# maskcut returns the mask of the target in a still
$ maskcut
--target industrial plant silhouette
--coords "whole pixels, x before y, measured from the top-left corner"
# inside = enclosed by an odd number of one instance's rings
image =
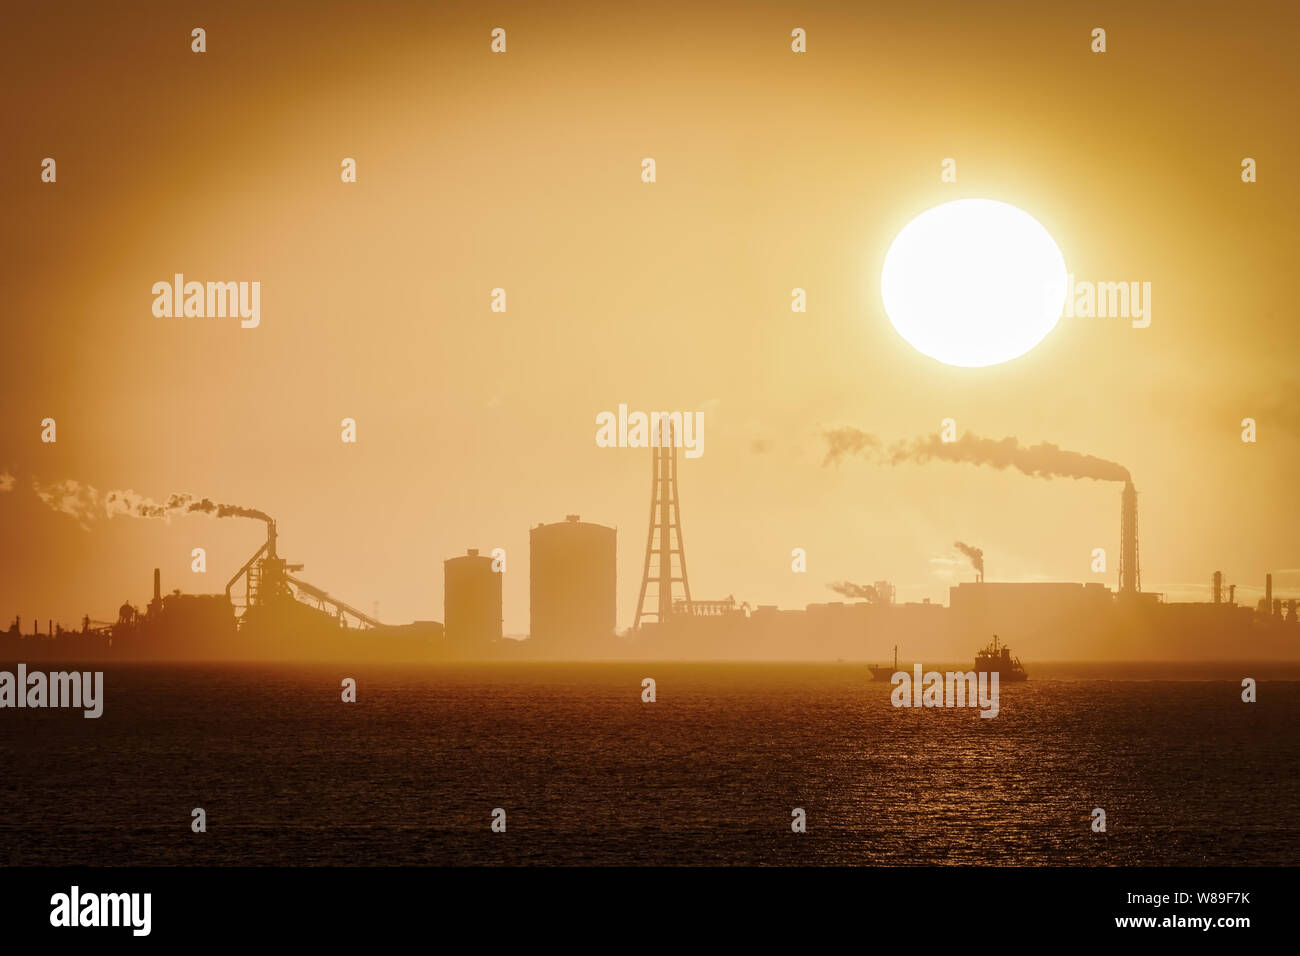
[[[0,657],[25,659],[234,660],[358,660],[685,659],[879,660],[890,646],[902,645],[917,660],[965,659],[995,631],[1032,659],[1215,660],[1284,660],[1300,656],[1297,599],[1273,594],[1271,573],[1265,580],[1265,597],[1253,608],[1236,604],[1235,588],[1214,571],[1210,603],[1173,603],[1140,588],[1137,491],[1126,469],[1073,475],[1124,480],[1120,498],[1120,565],[1117,591],[1098,583],[985,581],[983,551],[958,541],[955,546],[971,559],[975,580],[950,587],[948,604],[896,603],[891,583],[828,585],[857,601],[811,604],[801,610],[691,597],[678,483],[677,447],[671,436],[651,448],[651,498],[644,562],[634,626],[618,634],[616,530],[572,515],[530,530],[530,634],[526,641],[503,637],[502,629],[502,571],[494,558],[473,549],[444,561],[444,620],[387,625],[298,576],[304,567],[280,556],[276,520],[260,510],[172,496],[175,510],[261,520],[267,537],[218,594],[162,593],[159,569],[154,569],[153,596],[142,612],[127,601],[113,623],[84,619],[76,630],[34,620],[28,634],[19,616],[0,636]],[[1046,444],[1025,450],[1006,439],[996,446],[1019,457],[1005,460],[1029,473],[1045,474],[1042,454],[1081,457]],[[832,454],[876,445],[842,435],[832,441]],[[924,453],[957,459],[988,440],[975,439],[963,450]]]

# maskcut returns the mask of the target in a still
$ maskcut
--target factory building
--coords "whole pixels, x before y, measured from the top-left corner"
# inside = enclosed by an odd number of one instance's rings
[[[564,522],[538,525],[530,530],[530,643],[540,652],[606,646],[616,630],[616,532],[613,528],[580,521],[579,515],[568,515]]]
[[[959,584],[949,590],[949,627],[959,646],[976,647],[995,633],[1009,645],[1040,659],[1068,659],[1079,647],[1096,646],[1108,634],[1118,637],[1118,620],[1113,593],[1103,583],[1043,582],[979,582]]]
[[[502,574],[493,570],[493,558],[479,554],[478,549],[469,549],[468,554],[444,560],[444,630],[446,639],[452,647],[463,650],[480,649],[502,638]]]

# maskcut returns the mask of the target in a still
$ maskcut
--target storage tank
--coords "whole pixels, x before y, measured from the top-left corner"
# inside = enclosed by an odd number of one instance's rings
[[[530,530],[530,637],[539,650],[596,646],[613,636],[616,628],[616,532],[613,528],[580,521],[579,515],[568,515],[564,522],[539,525]]]
[[[502,574],[493,570],[493,558],[481,555],[477,549],[469,549],[466,555],[444,560],[444,628],[447,641],[459,647],[477,647],[502,639]]]

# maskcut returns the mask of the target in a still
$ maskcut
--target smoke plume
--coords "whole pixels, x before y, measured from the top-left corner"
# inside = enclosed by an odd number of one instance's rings
[[[934,460],[986,465],[999,469],[1013,467],[1027,475],[1046,478],[1062,477],[1124,482],[1131,479],[1129,470],[1120,464],[1094,456],[1064,449],[1047,441],[1031,446],[1022,446],[1015,437],[996,439],[983,438],[968,432],[953,442],[944,442],[937,433],[900,441],[888,447],[877,437],[849,425],[823,431],[829,448],[823,465],[836,464],[847,455],[860,455],[881,464],[925,463]]]
[[[983,553],[982,549],[964,543],[960,541],[955,541],[954,546],[963,554],[969,558],[973,567],[979,574],[982,578],[984,571],[984,566]]]
[[[128,490],[115,490],[102,494],[92,486],[71,480],[42,485],[38,480],[32,480],[33,489],[41,500],[53,510],[73,516],[87,531],[92,522],[102,517],[111,519],[116,516],[163,519],[197,513],[212,515],[219,518],[232,517],[248,517],[272,523],[273,518],[260,510],[237,505],[217,503],[208,498],[197,498],[188,494],[172,494],[162,503]]]
[[[274,520],[266,513],[256,509],[235,505],[214,503],[208,497],[187,504],[184,509],[188,513],[200,513],[215,514],[217,518],[234,517],[244,517],[256,519],[270,523]]]
[[[32,485],[34,491],[44,504],[53,510],[73,517],[83,529],[90,530],[90,523],[100,517],[103,507],[102,499],[99,494],[93,487],[70,480],[43,485],[33,478]]]
[[[872,603],[876,603],[880,597],[874,586],[866,585],[860,585],[847,581],[828,583],[828,588],[843,596],[856,599],[864,599]]]
[[[824,430],[823,434],[828,443],[828,451],[823,465],[836,464],[844,457],[863,453],[872,454],[877,453],[883,446],[879,438],[851,426],[843,426]]]

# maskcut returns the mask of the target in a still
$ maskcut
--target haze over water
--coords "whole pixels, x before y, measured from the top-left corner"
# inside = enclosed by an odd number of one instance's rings
[[[1238,679],[1164,681],[1032,678],[1027,684],[1002,686],[1000,716],[981,720],[978,710],[894,709],[886,683],[870,683],[866,668],[852,665],[642,664],[534,664],[408,668],[176,666],[106,666],[104,716],[93,722],[72,711],[10,710],[0,722],[0,861],[6,864],[793,864],[1288,864],[1300,857],[1300,747],[1292,730],[1300,719],[1300,685],[1293,674],[1260,684],[1258,704],[1242,704]],[[1092,834],[1087,817],[1097,805],[1107,810],[1108,833]],[[358,702],[340,702],[342,677],[357,678]],[[658,702],[641,703],[641,678],[657,679]],[[791,809],[807,810],[808,833],[791,833]],[[208,833],[191,833],[190,811],[207,811]],[[491,811],[507,810],[507,833],[490,832]]]

